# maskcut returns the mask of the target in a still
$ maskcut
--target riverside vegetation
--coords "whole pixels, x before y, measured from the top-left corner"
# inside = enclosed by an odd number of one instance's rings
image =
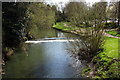
[[[34,3],[23,3],[25,2],[19,3],[14,3],[12,2],[8,3],[3,3],[3,7],[2,11],[3,17],[2,24],[3,22],[3,32],[2,37],[3,35],[3,40],[2,44],[3,50],[2,55],[3,53],[3,60],[6,61],[11,58],[9,58],[14,52],[20,48],[24,50],[26,50],[26,48],[24,48],[24,41],[32,39],[39,38],[39,32],[41,28],[54,28],[58,29],[62,31],[73,33],[79,35],[80,39],[81,40],[77,40],[73,43],[70,44],[75,46],[75,48],[70,50],[71,54],[72,55],[77,59],[82,61],[83,62],[87,63],[88,67],[87,69],[83,70],[83,76],[89,77],[92,78],[120,78],[119,69],[119,65],[120,61],[118,57],[118,51],[119,53],[118,44],[119,39],[115,38],[112,38],[105,36],[104,37],[105,29],[110,29],[111,24],[107,24],[107,20],[111,19],[118,19],[117,23],[113,21],[112,23],[116,24],[111,26],[117,26],[115,27],[111,27],[117,29],[114,33],[114,31],[108,31],[109,34],[120,37],[119,36],[120,27],[119,23],[120,19],[120,2],[111,3],[111,4],[110,6],[106,5],[109,3],[105,2],[98,2],[93,4],[92,7],[88,6],[86,3],[82,2],[68,2],[62,10],[62,12],[56,9],[58,8],[54,5],[50,5],[45,3],[46,2]],[[111,6],[114,8],[110,9]],[[108,9],[106,8],[109,7]]]
[[[91,61],[92,62],[89,62],[88,63],[88,68],[84,70],[83,71],[83,75],[86,76],[96,78],[110,78],[114,77],[115,78],[119,78],[119,68],[118,68],[120,60],[119,61],[118,55],[118,51],[119,51],[118,47],[119,43],[119,39],[115,38],[111,38],[106,36],[104,36],[104,40],[102,49],[100,51],[98,50],[95,52],[99,52],[91,58],[93,60],[88,59],[90,56],[91,55],[87,56],[88,51],[85,49],[84,50],[85,47],[82,48],[84,49],[80,49],[81,50],[77,49],[77,46],[78,47],[80,48],[82,42],[83,44],[85,43],[87,45],[85,42],[81,41],[75,42],[77,43],[71,43],[74,44],[76,47],[76,48],[76,49],[74,49],[71,51],[74,55],[78,57],[79,56],[80,58],[79,59]],[[75,29],[67,28],[68,27],[64,26],[64,22],[60,23],[57,23],[59,24],[53,26],[53,27],[61,30],[66,32],[70,32],[76,34],[78,34],[78,30],[77,32],[75,31],[79,29],[77,28],[73,28]],[[98,45],[98,42],[95,43],[96,39],[96,37],[94,40],[92,39],[94,41],[90,41],[89,43],[91,42],[91,46],[92,45],[90,49],[90,52],[94,50],[94,49],[96,50],[95,46],[96,48],[97,46],[95,45]],[[80,53],[85,51],[86,53],[85,53],[81,54],[83,53]],[[87,49],[88,49],[90,48],[86,46]],[[80,34],[79,34],[80,36],[82,35]],[[82,39],[85,40],[85,39],[86,38]],[[90,53],[91,54],[94,52]],[[91,63],[92,63],[92,65],[90,64]],[[86,54],[86,56],[84,55]],[[87,29],[88,31],[88,28]],[[87,38],[88,40],[88,37]]]

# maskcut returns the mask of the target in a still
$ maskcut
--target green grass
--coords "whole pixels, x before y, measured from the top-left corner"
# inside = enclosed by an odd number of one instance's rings
[[[105,48],[104,52],[101,53],[95,56],[94,57],[93,62],[96,66],[96,75],[92,78],[96,78],[94,79],[99,78],[120,78],[120,75],[117,75],[120,73],[119,69],[118,64],[120,64],[120,62],[114,61],[116,62],[112,62],[113,57],[114,58],[118,58],[118,40],[120,40],[120,39],[115,38],[105,37],[106,39],[104,46],[104,50]],[[93,69],[89,67],[87,69],[83,70],[83,75],[86,73],[90,72],[92,71],[89,71]],[[112,58],[110,58],[106,57],[108,56]]]
[[[107,33],[112,35],[115,36],[120,37],[120,33],[119,35],[117,31],[107,31]]]
[[[62,29],[60,30],[67,31],[76,30],[80,28],[76,27],[70,26],[70,23],[68,22],[58,22],[60,23],[55,23],[57,24],[53,26],[53,28]],[[67,26],[63,25],[66,24],[67,24]]]
[[[120,40],[120,39],[114,38],[106,37],[106,40],[104,46],[105,51],[101,53],[104,53],[110,57],[117,58],[118,58],[118,40]]]
[[[118,61],[112,63],[112,64],[109,65],[109,63],[111,63],[113,57],[114,58],[118,59],[118,40],[120,40],[120,39],[115,38],[105,37],[106,39],[104,46],[104,50],[105,48],[104,52],[101,53],[96,56],[95,55],[96,59],[94,59],[94,63],[95,61],[100,63],[97,65],[97,70],[100,70],[98,71],[97,71],[97,75],[95,75],[99,78],[102,78],[100,77],[105,78],[120,78],[120,75],[118,75],[120,72],[118,66],[118,65],[120,62],[116,62]],[[104,67],[107,67],[105,66],[109,66],[108,69],[107,71]],[[109,57],[110,57],[112,58],[108,58]]]

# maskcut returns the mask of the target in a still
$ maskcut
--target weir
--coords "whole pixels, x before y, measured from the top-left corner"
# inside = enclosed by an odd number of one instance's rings
[[[51,29],[52,30],[48,29],[50,30],[43,30],[39,31],[39,35],[40,34],[36,39],[25,41],[24,48],[27,50],[21,50],[21,49],[15,52],[15,55],[11,56],[12,58],[9,63],[6,64],[4,68],[5,70],[5,75],[3,75],[3,78],[82,78],[82,77],[81,73],[83,68],[84,68],[84,64],[78,64],[76,61],[71,55],[68,50],[70,49],[68,48],[74,47],[68,43],[71,42],[73,42],[79,40],[80,37],[76,37],[78,36],[73,34],[67,33],[65,33]],[[42,32],[43,31],[45,32]]]
[[[66,42],[78,40],[79,39],[72,39],[68,38],[70,39],[66,38],[45,38],[38,40],[36,40],[32,41],[34,40],[29,41],[31,40],[24,42],[27,43],[38,43],[51,42]]]

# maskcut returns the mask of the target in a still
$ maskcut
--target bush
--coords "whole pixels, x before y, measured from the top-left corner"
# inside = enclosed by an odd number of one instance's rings
[[[94,64],[96,68],[94,69],[97,71],[96,76],[98,76],[104,78],[120,78],[119,72],[120,73],[118,66],[119,62],[120,63],[118,59],[113,59],[112,57],[108,57],[106,54],[102,53],[98,54],[98,55],[94,57],[93,62],[98,62]]]
[[[116,23],[112,22],[108,22],[110,23],[105,23],[105,28],[111,28],[109,29],[116,28],[118,27]]]
[[[111,78],[120,78],[120,71],[118,66],[120,65],[120,62],[116,62],[114,63],[110,66],[108,71],[106,75],[110,77]]]
[[[72,49],[71,52],[74,56],[76,58],[82,61],[87,61],[85,62],[90,63],[92,61],[93,57],[100,53],[102,50],[103,52],[103,42],[104,44],[103,29],[101,28],[102,27],[98,25],[97,27],[91,28],[90,29],[88,28],[83,29],[85,30],[81,29],[82,30],[78,33],[80,36],[79,35],[80,39],[78,39],[73,42],[71,42],[72,46],[76,47]]]

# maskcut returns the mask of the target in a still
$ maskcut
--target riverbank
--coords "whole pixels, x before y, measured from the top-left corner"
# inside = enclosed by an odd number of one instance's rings
[[[100,53],[96,56],[94,57],[93,61],[94,67],[92,68],[88,67],[87,69],[83,70],[83,75],[88,77],[99,78],[118,78],[120,77],[119,72],[120,74],[118,64],[120,64],[120,60],[117,58],[119,58],[118,55],[118,50],[119,52],[118,45],[118,40],[120,39],[114,38],[106,37],[106,40],[104,46],[104,51]]]
[[[106,31],[106,34],[110,37],[114,37],[120,39],[120,32],[116,30],[109,30],[111,31]]]
[[[80,31],[78,31],[79,29],[79,28],[75,26],[71,26],[69,22],[58,22],[60,23],[56,23],[56,25],[53,25],[53,29],[54,28],[61,31],[71,33],[78,34],[76,33]]]
[[[120,39],[113,37],[112,39],[110,36],[104,35],[106,36],[105,39],[104,47],[104,51],[100,53],[96,56],[94,56],[93,61],[92,60],[94,66],[93,68],[89,67],[87,69],[83,70],[83,76],[85,76],[95,78],[118,78],[120,77],[118,67],[119,62],[120,64],[120,60],[118,58],[118,44]],[[57,23],[57,24],[53,26],[53,28],[58,29],[65,32],[69,32],[71,33],[78,34],[80,30],[78,29],[80,28],[66,26],[68,24],[66,23],[60,22],[62,23]],[[66,25],[64,25],[65,23]]]

